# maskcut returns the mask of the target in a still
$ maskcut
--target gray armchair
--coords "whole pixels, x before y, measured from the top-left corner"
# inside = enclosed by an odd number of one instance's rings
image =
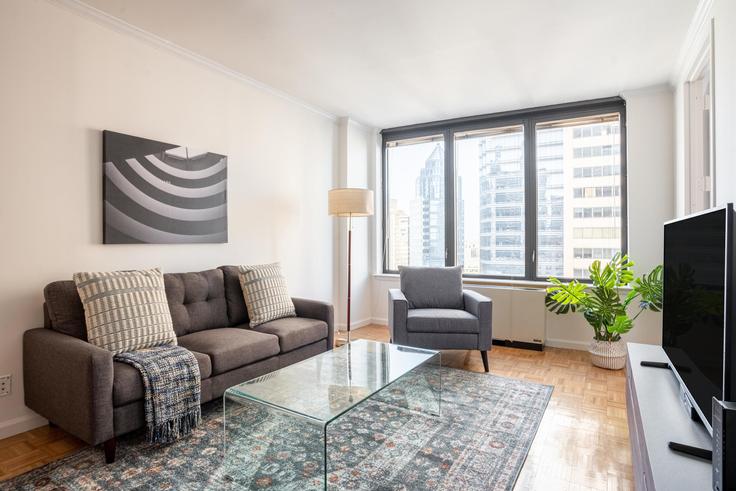
[[[389,303],[388,312],[391,343],[429,349],[451,349],[480,350],[485,371],[489,371],[487,351],[491,349],[492,341],[492,305],[490,299],[472,291],[462,289],[462,272],[460,266],[449,268],[400,267],[401,289],[389,289],[388,297]]]

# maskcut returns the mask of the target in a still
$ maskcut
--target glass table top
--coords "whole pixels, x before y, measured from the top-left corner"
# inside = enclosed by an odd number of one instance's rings
[[[331,421],[414,369],[434,358],[439,365],[439,352],[435,351],[365,340],[358,340],[230,388],[225,392],[228,399],[246,398],[311,419],[327,423]]]

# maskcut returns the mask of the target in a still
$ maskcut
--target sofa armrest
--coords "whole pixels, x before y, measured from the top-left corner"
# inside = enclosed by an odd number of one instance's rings
[[[463,290],[464,310],[477,317],[479,321],[479,350],[484,351],[491,348],[492,340],[492,303],[491,299],[471,290]]]
[[[92,445],[114,438],[113,409],[113,353],[77,338],[45,328],[36,328],[25,332],[23,338],[23,368],[25,403],[30,408],[70,433]]]
[[[330,303],[319,301],[300,298],[292,298],[295,308],[297,316],[302,317],[316,319],[324,321],[328,327],[328,349],[334,348],[334,308]]]
[[[408,308],[409,310],[408,301],[403,292],[399,289],[389,289],[388,294],[388,320],[391,339],[392,343],[404,345],[408,343],[407,326]]]

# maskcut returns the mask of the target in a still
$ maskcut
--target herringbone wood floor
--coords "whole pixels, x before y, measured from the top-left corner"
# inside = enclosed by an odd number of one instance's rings
[[[623,371],[610,371],[592,367],[587,352],[550,348],[540,352],[501,347],[494,347],[489,357],[492,374],[554,385],[554,391],[550,403],[516,486],[520,490],[606,490],[633,489],[631,455],[629,447],[625,401],[625,377]],[[18,475],[74,452],[86,444],[56,428],[42,427],[0,441],[0,481]],[[449,351],[443,353],[443,364],[474,371],[483,371],[479,352]],[[388,332],[385,326],[367,326],[353,332],[355,337],[388,341]]]

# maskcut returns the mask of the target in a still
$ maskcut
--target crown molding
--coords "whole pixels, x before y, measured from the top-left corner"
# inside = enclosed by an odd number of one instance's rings
[[[632,96],[647,95],[661,93],[667,93],[672,94],[674,90],[674,85],[668,81],[663,83],[631,89],[624,90],[619,93],[619,96],[626,100],[628,97]]]
[[[182,58],[206,67],[212,70],[251,87],[253,87],[315,113],[332,121],[337,121],[338,117],[320,108],[303,101],[298,98],[204,56],[198,54],[152,33],[131,24],[121,19],[87,4],[80,0],[46,0],[49,2],[118,32],[135,38],[155,47],[165,50]]]
[[[687,33],[680,49],[674,71],[671,76],[672,84],[677,85],[687,78],[692,66],[702,55],[710,28],[710,22],[713,0],[700,0],[689,26]]]

